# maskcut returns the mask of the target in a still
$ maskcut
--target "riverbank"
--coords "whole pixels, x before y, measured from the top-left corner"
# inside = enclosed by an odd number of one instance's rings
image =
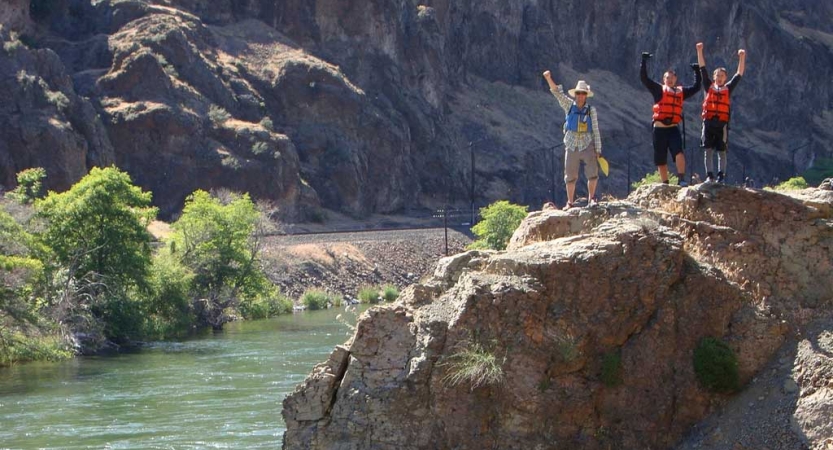
[[[440,258],[462,252],[473,240],[468,227],[455,221],[449,221],[449,228],[442,228],[442,218],[417,216],[393,216],[373,215],[361,221],[329,210],[326,221],[319,223],[278,224],[278,232],[261,238],[262,258],[264,270],[271,281],[281,288],[281,292],[296,303],[304,292],[310,289],[320,289],[354,299],[360,287],[390,284],[401,289],[429,274]],[[169,224],[157,221],[148,228],[154,236],[161,240],[170,233]]]

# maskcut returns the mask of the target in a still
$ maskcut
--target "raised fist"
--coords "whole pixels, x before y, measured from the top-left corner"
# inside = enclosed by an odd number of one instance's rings
[[[702,42],[698,42],[697,44],[696,42],[696,48],[698,51],[702,50],[704,46]]]
[[[645,61],[649,59],[653,56],[651,53],[647,52],[642,52],[641,55],[642,60]]]
[[[740,57],[744,57],[746,52],[745,51],[744,49],[739,49],[738,52],[738,56]]]
[[[547,71],[543,72],[543,77],[549,79],[551,76],[551,72],[549,70],[545,70]]]

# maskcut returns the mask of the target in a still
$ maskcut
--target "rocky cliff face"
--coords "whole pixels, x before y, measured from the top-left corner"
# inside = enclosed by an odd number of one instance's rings
[[[9,29],[15,31],[22,31],[27,29],[31,25],[29,13],[29,0],[9,0],[0,4],[0,24],[2,24]]]
[[[129,172],[168,214],[176,211],[183,197],[196,188],[227,187],[279,202],[286,218],[299,219],[321,206],[357,215],[450,204],[485,204],[500,198],[533,205],[553,196],[563,201],[561,149],[551,150],[560,140],[561,115],[539,76],[544,69],[552,69],[557,81],[572,85],[580,77],[592,85],[601,114],[606,154],[615,169],[601,191],[624,195],[629,177],[636,179],[653,170],[647,124],[651,99],[638,80],[638,54],[645,49],[655,53],[650,75],[658,79],[666,66],[676,67],[688,81],[686,65],[695,59],[694,42],[704,40],[709,66],[737,67],[733,55],[740,46],[748,49],[747,75],[734,96],[730,180],[784,178],[831,153],[828,144],[833,138],[829,80],[833,74],[833,7],[827,2],[772,0],[751,5],[736,1],[703,0],[679,5],[655,0],[638,4],[522,1],[518,2],[379,1],[169,0],[32,0],[27,44],[56,52],[75,92],[88,99],[107,133],[115,163]],[[0,9],[0,18],[10,24],[29,24],[25,9],[17,0]],[[697,101],[688,105],[688,149],[697,147]],[[39,147],[12,145],[17,159],[36,160]],[[2,185],[14,185],[12,173],[27,164],[4,165]],[[49,175],[51,179],[77,179],[78,171],[66,171]],[[702,161],[690,150],[692,171],[702,172]],[[76,146],[101,147],[85,134]],[[96,122],[71,112],[73,124]],[[21,82],[8,78],[11,91],[22,90]],[[12,123],[8,134],[21,135],[24,129]],[[98,163],[89,157],[81,166]],[[37,113],[48,117],[48,106]]]
[[[87,173],[88,168],[93,165],[105,166],[114,163],[114,151],[106,131],[96,111],[89,100],[77,94],[71,80],[59,58],[51,49],[32,50],[21,42],[18,33],[0,28],[0,41],[4,47],[0,52],[0,90],[5,98],[0,104],[0,185],[13,186],[18,172],[31,167],[46,168],[48,187],[57,190],[67,189]]]
[[[284,403],[285,449],[427,449],[431,448],[604,449],[670,448],[696,423],[726,402],[728,396],[708,392],[696,379],[692,354],[705,336],[720,339],[736,352],[741,382],[746,383],[761,370],[791,334],[833,313],[833,191],[808,190],[796,197],[711,184],[686,189],[656,185],[636,191],[626,202],[609,203],[593,209],[530,213],[505,252],[467,252],[440,261],[434,276],[406,290],[397,305],[370,310],[360,321],[352,339],[335,350]],[[807,385],[807,401],[796,403],[794,426],[784,422],[778,432],[793,436],[786,447],[821,444],[830,430],[817,413],[828,408],[818,401],[830,392],[817,394],[819,377],[805,374],[794,381]],[[493,358],[497,376],[491,383],[455,382],[462,353]]]

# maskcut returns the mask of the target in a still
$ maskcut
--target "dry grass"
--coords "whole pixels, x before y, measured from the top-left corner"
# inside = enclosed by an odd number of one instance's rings
[[[158,221],[153,221],[147,228],[149,232],[153,235],[155,239],[160,240],[167,239],[165,238],[169,237],[172,231],[169,223]]]
[[[301,244],[287,247],[282,250],[287,254],[302,261],[314,261],[326,266],[333,266],[337,263],[339,259],[350,259],[364,264],[368,263],[365,257],[357,248],[350,244],[346,243],[337,243],[333,244]]]

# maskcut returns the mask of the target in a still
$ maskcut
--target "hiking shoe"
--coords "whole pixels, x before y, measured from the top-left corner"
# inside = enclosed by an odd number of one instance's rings
[[[588,207],[598,206],[598,201],[596,197],[595,196],[591,198],[590,199],[588,202]]]
[[[574,203],[569,202],[561,209],[565,211],[566,211],[574,207]]]
[[[706,182],[714,182],[715,180],[714,174],[712,172],[708,172],[707,175]]]
[[[688,182],[683,179],[680,179],[678,182],[678,186],[683,187],[687,187],[689,185]]]
[[[717,182],[720,183],[724,183],[725,176],[724,175],[722,171],[717,173]]]
[[[543,205],[542,210],[553,210],[557,209],[554,203],[550,202],[547,202]]]

